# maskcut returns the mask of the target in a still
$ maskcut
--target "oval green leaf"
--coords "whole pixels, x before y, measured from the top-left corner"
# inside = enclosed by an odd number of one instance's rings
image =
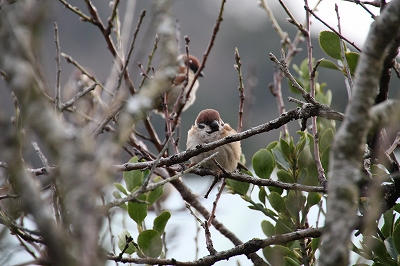
[[[259,151],[255,153],[252,159],[252,161],[253,167],[255,172],[258,177],[266,179],[270,178],[270,176],[274,168],[275,164],[274,158],[273,157],[271,153],[266,149],[260,149]]]
[[[143,222],[147,215],[147,204],[135,202],[128,202],[128,213],[131,218],[139,225],[141,226],[142,222]],[[137,198],[141,200],[146,200],[146,195],[142,195]]]
[[[145,256],[153,258],[157,258],[161,254],[162,248],[162,242],[160,234],[155,230],[151,229],[150,230],[146,230],[140,233],[137,240],[137,243],[141,250]]]
[[[261,227],[264,234],[268,237],[269,237],[275,234],[275,229],[274,225],[271,222],[264,220],[261,223]]]
[[[341,60],[341,55],[340,40],[338,36],[334,33],[330,31],[321,31],[319,35],[319,43],[321,48],[325,53],[333,58],[340,60]]]
[[[153,229],[155,230],[161,235],[163,234],[167,223],[171,216],[171,213],[168,211],[165,210],[161,212],[160,215],[155,218],[153,224]]]

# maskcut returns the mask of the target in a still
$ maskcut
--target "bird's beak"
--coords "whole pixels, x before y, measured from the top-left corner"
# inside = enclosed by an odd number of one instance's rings
[[[199,75],[199,77],[204,77],[204,74],[202,70]]]

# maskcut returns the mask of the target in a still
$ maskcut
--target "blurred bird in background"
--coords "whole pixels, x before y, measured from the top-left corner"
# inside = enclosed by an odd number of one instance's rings
[[[193,81],[194,77],[200,66],[200,62],[195,56],[191,55],[181,54],[177,59],[179,64],[179,68],[178,73],[172,82],[171,87],[167,92],[165,96],[166,98],[166,103],[168,107],[168,114],[173,114],[174,106],[177,102],[177,106],[176,110],[185,104],[182,110],[183,111],[187,110],[194,102],[196,98],[196,93],[198,89],[200,81],[196,80],[188,97],[186,97]],[[164,110],[162,102],[161,97],[156,100],[155,105],[155,112],[163,116],[164,116]],[[188,64],[189,65],[188,78],[188,82],[182,93],[186,77]],[[199,76],[203,77],[202,71]],[[179,96],[180,98],[178,102]]]

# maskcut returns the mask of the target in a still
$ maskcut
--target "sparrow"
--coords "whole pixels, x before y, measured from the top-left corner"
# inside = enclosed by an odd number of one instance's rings
[[[183,111],[187,110],[194,102],[196,98],[196,93],[198,89],[199,85],[198,79],[196,80],[189,95],[186,100],[186,96],[194,77],[200,66],[200,63],[196,56],[183,54],[177,57],[178,65],[178,73],[172,80],[170,89],[166,93],[167,100],[168,112],[170,114],[173,112],[174,106],[177,101],[179,96],[181,93],[186,77],[187,69],[187,65],[189,64],[188,78],[188,82],[185,88],[181,98],[178,103],[177,109],[181,106],[186,102],[186,103],[182,110]],[[163,116],[164,116],[164,111],[160,96],[155,103],[155,112]],[[199,76],[203,78],[203,74],[204,73],[200,72]]]
[[[218,111],[211,109],[205,109],[199,113],[195,121],[195,123],[188,132],[187,143],[187,149],[191,149],[196,148],[197,145],[204,144],[219,140],[231,135],[236,134],[236,131],[229,126],[229,124],[223,122]],[[232,142],[218,147],[214,149],[190,158],[190,163],[195,164],[216,152],[219,152],[215,159],[227,172],[232,172],[237,169],[241,154],[241,145],[239,141],[235,142]],[[221,170],[213,160],[210,160],[203,164],[203,167],[209,168],[213,170]]]
[[[65,85],[63,86],[62,91],[63,100],[68,101],[71,99],[79,92],[94,84],[94,82],[85,74],[79,69],[75,69],[70,75]],[[96,86],[94,90],[91,91],[82,97],[77,100],[74,105],[77,109],[77,111],[87,116],[92,118],[96,115],[99,110],[99,106],[104,104],[101,99],[101,86]],[[88,119],[81,115],[73,113],[69,117],[70,122],[76,125],[82,126],[86,125],[89,121]],[[88,73],[92,72],[90,69]]]

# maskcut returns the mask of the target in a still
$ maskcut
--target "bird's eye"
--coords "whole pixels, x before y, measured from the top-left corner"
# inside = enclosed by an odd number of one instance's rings
[[[204,123],[200,123],[197,125],[199,129],[204,129],[205,128],[205,124]]]

